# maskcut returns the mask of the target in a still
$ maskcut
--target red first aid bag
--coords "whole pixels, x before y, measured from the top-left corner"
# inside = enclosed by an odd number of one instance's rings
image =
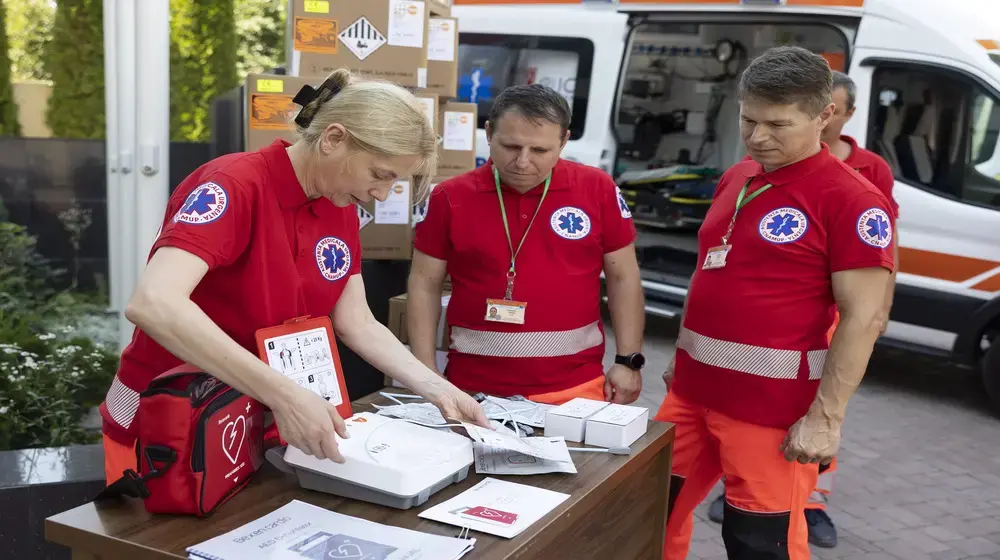
[[[146,510],[152,513],[208,515],[244,487],[263,462],[263,405],[192,366],[184,365],[157,376],[140,396],[136,420],[140,423],[136,445],[138,472],[128,469],[122,478],[108,486],[96,499],[125,495],[143,498]]]

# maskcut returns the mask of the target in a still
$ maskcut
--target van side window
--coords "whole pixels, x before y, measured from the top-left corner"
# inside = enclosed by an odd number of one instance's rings
[[[956,72],[915,65],[887,64],[876,67],[873,82],[873,104],[870,116],[869,148],[883,156],[893,169],[896,179],[957,200],[1000,210],[1000,97],[974,80]]]
[[[583,135],[593,63],[594,47],[592,40],[581,38],[525,36],[460,32],[459,37],[458,66],[459,80],[457,101],[478,103],[479,129],[484,127],[495,96],[508,86],[540,83],[552,87],[566,98],[572,110],[571,139],[578,139]]]

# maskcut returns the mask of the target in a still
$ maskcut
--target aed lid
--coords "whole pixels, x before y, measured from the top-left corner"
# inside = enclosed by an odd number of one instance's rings
[[[345,461],[342,465],[327,459],[319,459],[289,445],[284,455],[284,462],[292,468],[299,468],[318,474],[400,497],[416,496],[472,464],[474,460],[471,440],[448,430],[425,427],[406,421],[366,412],[362,412],[344,420],[351,438],[345,440],[337,436],[337,442]]]

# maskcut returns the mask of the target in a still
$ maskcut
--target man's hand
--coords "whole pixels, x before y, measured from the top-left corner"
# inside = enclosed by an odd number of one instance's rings
[[[821,414],[809,412],[790,428],[780,448],[787,461],[796,461],[803,464],[812,463],[828,464],[832,461],[839,449],[841,437],[841,425],[838,421],[825,417]]]
[[[675,368],[676,358],[672,357],[670,362],[663,374],[662,378],[666,386],[668,392],[674,378],[675,372]]]
[[[604,390],[605,400],[611,402],[619,404],[628,404],[634,402],[638,397],[641,391],[642,385],[641,372],[633,370],[623,365],[615,364],[606,373],[606,378],[604,386]]]
[[[475,424],[482,427],[492,429],[480,403],[467,394],[458,390],[446,391],[428,398],[440,411],[445,420],[456,420]]]

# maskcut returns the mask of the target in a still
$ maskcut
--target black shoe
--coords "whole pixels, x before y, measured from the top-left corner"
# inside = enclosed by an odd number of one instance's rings
[[[716,523],[722,523],[724,515],[725,496],[723,493],[711,504],[708,512],[708,516],[710,520]]]
[[[820,509],[805,509],[805,516],[808,527],[809,542],[814,545],[823,548],[834,548],[837,544],[837,531],[832,521],[826,512]]]

